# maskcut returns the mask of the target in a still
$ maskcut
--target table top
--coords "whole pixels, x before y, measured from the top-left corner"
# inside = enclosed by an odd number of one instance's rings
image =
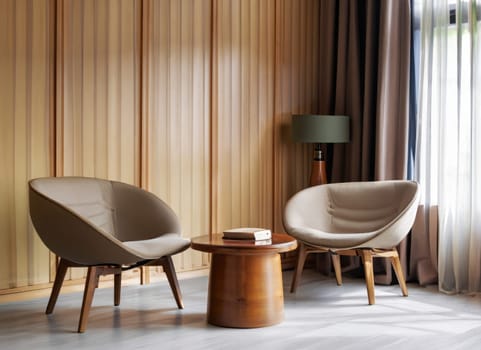
[[[218,233],[211,236],[207,235],[192,238],[191,243],[192,241],[191,247],[196,250],[213,253],[240,254],[263,254],[287,252],[296,249],[297,245],[296,239],[284,233],[273,233],[271,240],[261,240],[257,241],[251,240],[229,239],[222,239],[223,233]]]

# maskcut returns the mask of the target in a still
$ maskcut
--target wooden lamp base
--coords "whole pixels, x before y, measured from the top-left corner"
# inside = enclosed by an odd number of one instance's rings
[[[310,179],[309,186],[314,186],[323,184],[327,184],[327,180],[326,163],[323,156],[320,143],[316,143],[314,149],[314,154],[312,162],[311,173]]]
[[[323,184],[327,184],[326,163],[324,160],[313,159],[312,164],[310,180],[309,186],[314,186]]]

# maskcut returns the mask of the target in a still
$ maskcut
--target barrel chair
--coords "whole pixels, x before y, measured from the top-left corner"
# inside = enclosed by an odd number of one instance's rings
[[[179,220],[173,211],[167,204],[151,193],[134,186],[119,182],[87,177],[51,177],[34,179],[29,182],[29,200],[31,220],[43,243],[59,258],[56,272],[56,276],[46,310],[46,314],[52,313],[68,268],[88,267],[78,329],[79,334],[85,331],[95,289],[98,285],[100,275],[114,274],[114,305],[120,305],[121,272],[126,270],[141,266],[162,266],[174,295],[178,308],[183,308],[182,298],[171,256],[187,249],[190,245],[190,240],[181,237]]]
[[[325,184],[304,189],[292,196],[286,204],[283,217],[285,231],[299,241],[299,249],[296,267],[291,286],[291,292],[296,292],[306,258],[309,253],[326,252],[331,253],[337,284],[342,285],[340,255],[360,256],[363,265],[369,304],[375,304],[373,262],[374,257],[390,258],[404,297],[408,295],[407,289],[396,246],[402,241],[409,232],[414,222],[419,199],[418,185],[415,181],[399,180],[375,181]]]

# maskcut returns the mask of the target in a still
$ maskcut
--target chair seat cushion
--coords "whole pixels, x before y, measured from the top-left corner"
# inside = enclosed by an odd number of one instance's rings
[[[305,227],[294,227],[290,229],[289,234],[299,240],[311,245],[313,245],[330,249],[346,249],[356,247],[361,247],[363,243],[367,242],[379,234],[379,231],[363,233],[332,233]]]
[[[145,259],[156,259],[168,255],[172,255],[180,252],[190,247],[190,240],[183,238],[177,233],[167,233],[152,239],[133,241],[127,241],[122,243],[126,246],[138,256]]]

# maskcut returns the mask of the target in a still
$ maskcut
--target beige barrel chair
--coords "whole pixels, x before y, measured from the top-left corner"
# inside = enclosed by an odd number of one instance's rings
[[[125,270],[142,265],[157,265],[163,267],[179,308],[183,308],[181,294],[171,256],[187,249],[190,245],[190,239],[181,238],[179,220],[169,206],[153,194],[134,186],[119,182],[85,177],[36,178],[29,182],[30,215],[34,226],[45,245],[60,258],[53,287],[46,311],[47,315],[52,313],[68,267],[88,267],[78,331],[84,333],[95,289],[101,275],[114,274],[114,305],[120,305],[121,272]]]
[[[369,304],[375,304],[373,266],[372,261],[373,257],[383,257],[390,258],[404,297],[408,294],[396,247],[409,232],[414,222],[419,200],[418,184],[412,181],[395,180],[391,181],[383,181],[336,183],[311,187],[300,191],[288,200],[285,207],[283,221],[286,232],[297,239],[299,243],[299,251],[297,263],[291,287],[291,292],[296,292],[307,254],[315,252],[330,252],[338,285],[342,284],[340,261],[339,255],[360,255],[364,270]]]

